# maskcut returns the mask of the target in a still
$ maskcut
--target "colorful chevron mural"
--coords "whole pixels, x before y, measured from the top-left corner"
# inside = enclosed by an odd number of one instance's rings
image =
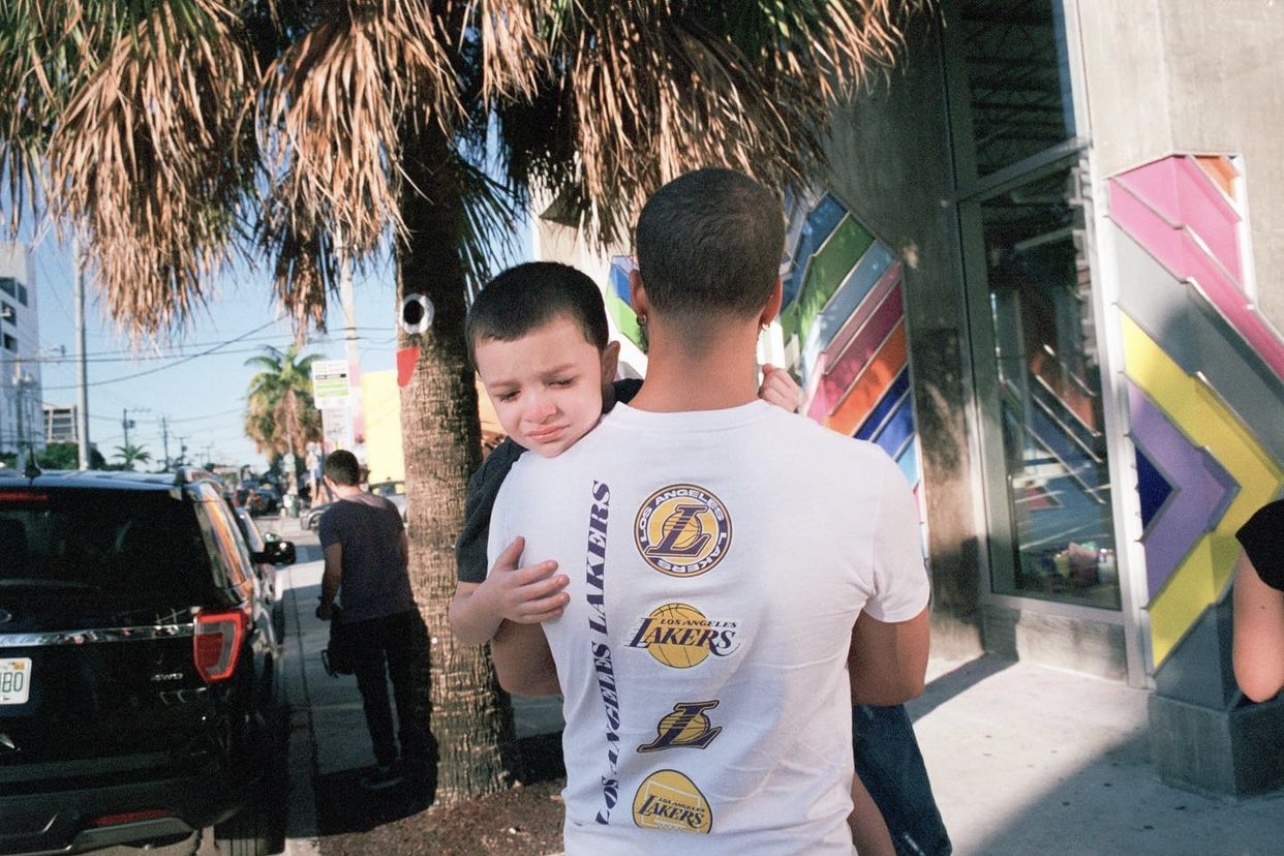
[[[837,431],[876,443],[889,452],[918,494],[920,473],[912,397],[900,263],[888,247],[857,221],[837,198],[828,193],[812,204],[795,202],[789,233],[789,264],[784,279],[784,303],[780,319],[787,352],[795,356],[790,368],[801,378],[805,394],[803,410],[809,417]]]
[[[1156,670],[1171,656],[1205,610],[1225,595],[1238,548],[1233,534],[1254,511],[1284,490],[1284,342],[1250,299],[1242,182],[1235,160],[1229,157],[1179,155],[1158,160],[1111,177],[1108,184],[1109,216],[1115,227],[1130,436],[1135,448],[1145,550],[1152,650]]]

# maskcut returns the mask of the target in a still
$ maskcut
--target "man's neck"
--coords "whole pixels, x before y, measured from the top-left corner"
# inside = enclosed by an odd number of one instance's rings
[[[363,492],[359,485],[347,485],[333,484],[332,489],[336,496],[341,499],[346,499],[359,494]]]
[[[628,404],[635,409],[658,412],[679,412],[726,409],[750,403],[757,398],[756,325],[739,325],[744,327],[706,339],[702,347],[694,352],[666,339],[662,330],[656,328],[652,338],[645,379],[639,392]]]

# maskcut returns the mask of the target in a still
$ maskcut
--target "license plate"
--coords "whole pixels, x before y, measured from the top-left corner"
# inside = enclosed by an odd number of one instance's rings
[[[0,705],[14,705],[26,703],[29,699],[32,670],[32,660],[28,658],[11,658],[9,659],[0,659]]]

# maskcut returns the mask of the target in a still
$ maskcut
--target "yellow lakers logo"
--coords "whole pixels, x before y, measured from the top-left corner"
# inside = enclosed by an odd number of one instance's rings
[[[708,834],[712,827],[712,812],[705,797],[688,777],[674,770],[659,770],[646,778],[635,794],[633,805],[633,817],[637,827]]]
[[[723,730],[721,726],[714,726],[705,711],[718,707],[719,700],[679,702],[674,705],[672,712],[665,715],[658,723],[656,740],[636,747],[638,752],[649,752],[673,748],[706,748]]]
[[[697,576],[710,570],[725,556],[731,542],[732,529],[730,520],[721,501],[711,493],[695,485],[680,484],[667,487],[651,495],[640,508],[635,522],[635,540],[641,556],[653,568],[671,576],[684,577]]]
[[[627,644],[629,648],[646,650],[655,660],[669,667],[683,669],[699,665],[711,655],[721,657],[732,653],[739,648],[738,626],[734,621],[710,620],[699,610],[688,604],[675,602],[662,605],[641,620],[631,633]]]

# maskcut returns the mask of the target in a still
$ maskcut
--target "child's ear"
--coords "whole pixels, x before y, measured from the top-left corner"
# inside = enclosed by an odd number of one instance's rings
[[[612,383],[617,375],[620,351],[620,342],[612,341],[603,349],[601,358],[602,378],[602,383],[604,387]]]

